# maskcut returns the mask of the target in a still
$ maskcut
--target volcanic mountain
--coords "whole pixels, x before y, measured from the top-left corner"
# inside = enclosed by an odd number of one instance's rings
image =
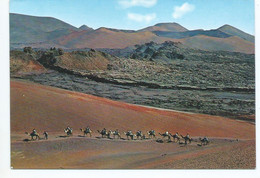
[[[159,23],[153,26],[150,26],[140,30],[139,31],[161,31],[180,32],[184,32],[189,30],[187,29],[186,28],[182,26],[177,23]]]
[[[66,36],[61,37],[55,40],[55,43],[66,47],[67,48],[124,48],[129,46],[133,46],[136,44],[141,44],[152,41],[159,43],[161,43],[169,40],[174,41],[174,39],[167,38],[158,36],[153,33],[148,31],[138,32],[129,33],[120,31],[116,31],[105,28],[104,29],[103,27],[96,30],[88,32],[74,32]]]
[[[95,29],[88,27],[87,25],[83,25],[79,27],[79,30],[86,31],[91,31]]]
[[[51,17],[38,17],[25,15],[17,14],[10,13],[10,40],[11,44],[14,43],[34,43],[45,42],[58,37],[61,36],[66,35],[74,31],[75,31],[79,30],[77,28],[69,24],[55,18]]]
[[[252,42],[253,44],[255,40],[254,36],[253,36],[238,29],[229,25],[225,25],[217,29],[223,32],[232,36],[236,36],[248,41]]]
[[[135,31],[136,30],[125,30],[101,27],[95,30],[83,24],[79,29],[60,20],[50,17],[37,17],[10,13],[10,34],[11,48],[22,48],[26,46],[30,46],[36,48],[49,48],[54,46],[68,49],[91,48],[107,48],[111,49],[115,48],[119,49],[133,46],[137,44],[143,44],[152,41],[157,43],[161,43],[168,41],[181,42],[188,47],[211,51],[220,50],[235,52],[250,53],[254,53],[254,36],[246,33],[236,28],[229,25],[225,25],[217,29],[209,30],[189,30],[182,26],[176,23],[159,23],[155,25]]]

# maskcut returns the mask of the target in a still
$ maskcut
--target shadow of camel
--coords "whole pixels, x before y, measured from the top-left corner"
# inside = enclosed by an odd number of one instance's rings
[[[64,135],[66,136],[62,135],[57,137],[62,138],[66,138],[70,136]]]
[[[87,136],[78,135],[78,137],[85,137]]]

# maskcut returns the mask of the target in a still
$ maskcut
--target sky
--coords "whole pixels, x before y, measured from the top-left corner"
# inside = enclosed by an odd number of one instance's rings
[[[166,22],[176,22],[190,30],[201,29],[207,30],[211,29],[215,29],[225,24],[229,24],[246,32],[254,35],[254,0],[10,0],[10,12],[29,15],[54,17],[70,24],[74,26],[79,27],[84,24],[95,29],[103,27],[122,29],[136,30],[159,23]]]

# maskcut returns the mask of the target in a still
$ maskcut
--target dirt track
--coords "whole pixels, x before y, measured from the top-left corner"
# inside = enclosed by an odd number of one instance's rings
[[[16,137],[17,140],[12,142],[12,166],[15,168],[68,168],[109,169],[113,168],[120,169],[136,169],[143,168],[147,169],[154,168],[158,169],[173,168],[181,169],[216,168],[220,169],[233,168],[255,168],[255,145],[254,140],[243,140],[219,139],[211,138],[210,144],[205,146],[200,146],[200,142],[195,141],[188,145],[170,142],[159,143],[154,140],[124,140],[100,138],[99,137],[87,138],[76,136],[69,138],[59,138],[53,137],[46,141],[45,140],[25,142],[21,140],[22,135]]]
[[[113,101],[93,96],[25,82],[19,81],[11,81],[11,148],[12,166],[15,168],[255,168],[255,125],[250,123],[221,117],[198,114],[183,113],[179,112],[160,110],[153,108],[149,108]],[[105,127],[113,130],[117,128],[121,131],[125,131],[130,129],[134,132],[139,129],[145,131],[153,128],[157,133],[167,131],[174,133],[177,131],[184,135],[188,132],[194,138],[207,135],[213,142],[209,145],[204,147],[198,146],[196,141],[186,146],[181,145],[174,143],[158,143],[153,140],[138,141],[99,139],[95,138],[83,138],[78,136],[80,127],[85,127],[89,125],[93,131]],[[40,134],[46,129],[50,135],[50,140],[44,140],[29,142],[21,141],[25,138],[29,138],[23,132],[30,131],[35,127]],[[61,138],[57,136],[64,135],[63,129],[69,124],[75,131],[73,138]],[[235,141],[238,137],[239,141]]]

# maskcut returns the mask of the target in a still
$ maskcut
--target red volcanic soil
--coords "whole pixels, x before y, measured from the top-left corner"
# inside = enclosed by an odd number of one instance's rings
[[[124,103],[80,93],[26,82],[16,81],[11,81],[11,133],[30,131],[34,128],[41,130],[47,130],[50,132],[57,132],[61,131],[68,125],[73,128],[77,128],[89,126],[94,130],[104,128],[125,130],[130,129],[134,131],[139,129],[143,131],[153,129],[158,132],[168,131],[173,133],[177,131],[183,134],[188,133],[193,136],[229,137],[232,138],[255,138],[255,125],[250,123],[216,116],[180,112],[151,108]]]
[[[18,74],[35,73],[39,73],[46,72],[46,69],[30,55],[25,53],[21,51],[11,51],[10,54],[10,72],[13,74],[20,75]]]
[[[11,80],[11,165],[15,168],[120,168],[126,169],[131,168],[249,168],[255,168],[255,125],[251,123],[221,117],[151,108],[124,103],[80,93],[65,90],[22,81]],[[186,145],[170,142],[158,143],[154,139],[138,140],[132,140],[100,138],[96,130],[104,128],[110,129],[119,129],[124,139],[125,137],[122,132],[131,129],[134,133],[139,129],[145,132],[150,129],[154,129],[156,133],[168,131],[172,133],[178,132],[184,135],[188,132],[194,139],[191,144]],[[24,134],[25,131],[29,132],[35,127],[41,137],[44,130],[49,131],[49,140],[25,141],[22,140],[30,138]],[[89,126],[94,132],[92,138],[82,137],[79,128]],[[74,134],[71,138],[64,137],[63,129],[69,125],[74,129]],[[206,135],[210,138],[210,144],[202,147],[197,139]]]
[[[179,41],[174,39],[169,38],[159,37],[154,34],[153,33],[148,31],[140,32],[128,33],[120,31],[117,32],[115,31],[110,30],[106,28],[99,28],[99,29],[92,31],[88,32],[84,31],[76,32],[70,34],[66,36],[64,36],[56,40],[57,44],[62,45],[68,48],[124,48],[129,46],[133,46],[137,44],[143,44],[147,42],[153,41],[158,43],[162,43],[165,41]]]

